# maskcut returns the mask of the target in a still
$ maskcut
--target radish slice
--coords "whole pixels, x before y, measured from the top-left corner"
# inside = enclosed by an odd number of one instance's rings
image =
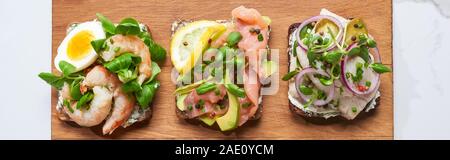
[[[322,71],[317,70],[313,68],[307,67],[309,68],[305,68],[297,74],[295,81],[295,86],[298,93],[302,99],[302,100],[306,102],[309,101],[309,98],[300,91],[299,86],[303,83],[304,77],[307,74],[318,74],[329,77],[329,75]],[[327,97],[325,100],[316,100],[312,103],[317,106],[322,106],[330,102],[334,97],[334,82],[332,85],[328,86],[329,89]]]
[[[364,72],[369,72],[367,71],[373,72],[371,73],[376,75],[374,77],[370,79],[371,84],[369,88],[365,90],[359,90],[357,84],[354,84],[356,83],[350,81],[346,76],[347,66],[349,62],[352,58],[358,58],[356,57],[350,57],[346,55],[342,61],[341,62],[341,79],[345,87],[353,93],[357,95],[365,95],[369,94],[373,92],[377,89],[380,82],[380,74],[375,72],[370,68],[365,69]],[[377,63],[381,62],[381,60],[378,48],[374,48],[369,51],[370,57],[372,61],[371,63]],[[358,46],[354,43],[348,47],[347,50],[349,51],[354,48]]]
[[[343,38],[343,28],[344,28],[341,22],[335,18],[330,16],[324,15],[318,15],[320,16],[315,16],[302,22],[298,28],[295,34],[296,34],[296,38],[299,45],[299,46],[305,50],[307,50],[308,46],[304,45],[300,36],[301,30],[302,29],[309,24],[313,22],[317,22],[321,20],[322,19],[327,19],[331,21],[336,24],[339,28],[339,32],[336,38],[338,43],[342,43],[341,42]],[[318,51],[319,52],[329,51],[335,48],[337,44],[333,43],[329,47]]]

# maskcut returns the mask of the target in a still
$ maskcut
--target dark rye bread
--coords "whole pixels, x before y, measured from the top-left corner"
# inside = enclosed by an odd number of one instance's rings
[[[177,30],[186,25],[194,21],[192,20],[178,20],[174,22],[173,21],[171,28],[171,35],[173,36]],[[253,116],[248,119],[250,120],[258,120],[262,115],[263,106],[262,105],[262,101],[261,88],[260,90],[260,94],[258,108],[256,112]],[[186,112],[179,109],[175,106],[176,114],[178,118],[183,119],[190,121],[199,121],[196,119],[189,119]],[[216,22],[221,23],[229,23],[232,21],[228,20],[216,20]],[[269,39],[267,40],[270,40],[270,30],[271,32],[270,25],[269,24],[268,35]],[[177,84],[176,88],[180,87],[182,87],[178,84]],[[265,48],[269,49],[269,45]],[[176,96],[175,98],[175,103],[176,105]]]
[[[293,104],[289,98],[288,97],[289,104],[289,108],[291,112],[302,117],[306,120],[315,123],[325,123],[323,124],[329,123],[343,121],[349,121],[349,120],[341,116],[337,116],[326,118],[322,115],[314,114],[309,114]],[[288,68],[290,68],[291,63],[290,65],[291,60],[290,59],[290,55],[292,51],[291,40],[291,34],[302,24],[300,23],[294,23],[289,26],[287,40],[288,38],[288,46],[287,50],[288,56]],[[376,104],[375,104],[374,108],[377,108],[379,104],[381,95],[376,98],[371,100],[366,106],[363,110],[366,110],[374,100]],[[370,113],[366,111],[361,111],[355,119],[363,118],[366,117],[371,114],[372,113]]]

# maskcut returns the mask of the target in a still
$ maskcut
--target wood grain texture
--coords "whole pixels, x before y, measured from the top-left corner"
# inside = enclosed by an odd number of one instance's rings
[[[79,0],[75,1],[63,0],[53,0],[53,15],[52,56],[56,55],[56,50],[65,35],[66,28],[70,23],[88,21],[95,18],[95,13],[102,13],[113,21],[118,23],[122,18],[131,16],[150,26],[154,39],[168,50],[170,39],[170,27],[172,22],[178,19],[192,19],[196,20],[205,19],[214,20],[231,18],[231,10],[240,5],[255,8],[272,19],[272,30],[270,44],[271,48],[280,49],[280,75],[287,73],[287,31],[290,24],[301,21],[318,14],[321,8],[326,8],[340,15],[347,17],[360,17],[364,19],[368,26],[370,32],[377,41],[381,52],[383,63],[392,67],[392,0],[361,0],[357,1],[349,0],[291,0],[279,1],[245,0],[225,0],[210,2],[201,0],[165,1],[148,0],[144,1],[126,0]],[[52,124],[52,139],[191,139],[393,139],[393,80],[392,73],[382,75],[381,91],[382,95],[379,107],[372,111],[366,116],[362,116],[353,121],[342,121],[329,124],[318,124],[309,122],[298,116],[291,113],[288,106],[287,92],[288,86],[287,82],[281,81],[278,94],[270,96],[265,96],[263,100],[264,110],[261,120],[251,122],[231,133],[225,133],[189,123],[176,117],[173,93],[175,86],[169,79],[172,67],[169,56],[162,66],[162,72],[158,78],[162,83],[153,103],[153,117],[148,121],[134,125],[126,129],[120,128],[111,136],[101,136],[101,127],[85,128],[78,127],[72,123],[63,122],[58,119],[54,108],[57,97],[56,91],[52,90]],[[52,59],[53,73],[55,70]]]

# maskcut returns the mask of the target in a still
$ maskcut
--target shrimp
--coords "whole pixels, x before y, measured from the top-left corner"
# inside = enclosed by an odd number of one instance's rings
[[[140,85],[147,79],[151,76],[152,72],[151,71],[151,55],[149,49],[143,41],[139,37],[131,35],[122,35],[118,34],[120,35],[115,35],[109,38],[106,42],[109,47],[109,49],[102,53],[102,58],[106,61],[110,61],[114,59],[114,57],[127,52],[130,52],[140,57],[141,57],[141,62],[138,67],[139,73],[137,80]]]
[[[122,89],[121,87],[120,87],[115,90],[114,95],[114,104],[112,112],[110,116],[106,121],[102,129],[103,130],[103,134],[112,134],[113,131],[121,125],[128,119],[132,112],[134,108],[135,103],[135,99],[131,96],[127,95]]]
[[[103,127],[103,134],[110,134],[125,121],[129,118],[133,109],[135,102],[134,98],[128,95],[123,91],[121,87],[122,83],[120,81],[117,76],[108,71],[107,69],[100,65],[96,66],[90,71],[87,74],[81,85],[81,88],[89,88],[93,87],[94,91],[94,99],[92,100],[90,109],[84,112],[90,112],[99,113],[91,117],[80,117],[86,119],[86,121],[97,118],[96,115],[102,121],[109,115]],[[92,104],[93,104],[96,97],[98,96],[96,92],[96,87],[102,87],[108,90],[112,98],[110,101],[114,100],[114,103],[109,103],[109,109],[104,109],[108,112],[97,112],[91,111],[93,108]],[[112,109],[110,108],[112,104]]]
[[[89,107],[85,107],[81,109],[75,109],[78,102],[72,103],[71,107],[73,108],[73,112],[69,111],[68,107],[64,107],[64,109],[68,116],[75,122],[81,126],[88,127],[94,126],[100,124],[108,115],[111,109],[112,99],[112,93],[107,88],[100,86],[94,86],[93,89],[94,97],[91,102],[90,101]]]

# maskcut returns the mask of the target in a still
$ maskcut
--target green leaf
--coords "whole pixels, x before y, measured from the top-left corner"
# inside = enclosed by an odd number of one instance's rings
[[[319,79],[321,83],[322,84],[326,86],[329,86],[333,84],[333,79],[322,76],[319,78]]]
[[[338,79],[341,73],[341,68],[339,62],[338,64],[334,64],[331,69],[331,76],[336,79],[337,77]]]
[[[317,99],[322,99],[326,98],[326,95],[324,91],[320,90],[316,90],[315,94],[317,95],[314,97],[317,97]]]
[[[313,66],[313,64],[314,64],[316,59],[317,59],[318,56],[312,51],[308,50],[307,53],[307,57],[310,65]]]
[[[201,85],[197,88],[196,89],[197,94],[201,95],[213,90],[217,88],[215,87],[217,87],[215,83],[207,82]]]
[[[118,57],[117,57],[111,61],[104,64],[105,67],[109,70],[113,72],[118,72],[119,70],[128,69],[132,62],[131,56],[125,54]]]
[[[306,36],[308,29],[312,30],[314,26],[310,24],[307,25],[300,30],[300,39],[302,39]]]
[[[144,39],[151,39],[152,41],[152,35],[147,31],[142,31],[139,35],[140,38],[144,41],[146,40]]]
[[[53,73],[47,73],[43,72],[38,75],[38,76],[45,81],[50,85],[59,90],[61,90],[64,84],[64,82],[65,82],[63,77],[61,77],[51,74]]]
[[[59,67],[61,70],[64,76],[68,76],[73,73],[74,73],[76,69],[75,66],[74,66],[71,64],[63,60],[64,61],[60,61],[59,63]]]
[[[298,41],[296,40],[295,39],[292,50],[293,52],[293,56],[296,57],[297,57],[297,53]]]
[[[351,49],[348,54],[350,56],[356,56],[360,54],[361,50],[361,48],[359,47],[355,47]]]
[[[231,32],[227,37],[227,42],[228,46],[233,47],[242,39],[242,34],[241,36],[240,32],[234,31],[235,32]]]
[[[372,63],[374,64],[370,64],[369,67],[371,67],[374,71],[378,73],[382,73],[391,72],[392,70],[388,67],[380,63]]]
[[[363,59],[364,59],[364,60],[366,63],[369,62],[370,58],[368,48],[367,47],[363,47],[362,46],[361,51],[359,56]]]
[[[156,77],[161,71],[160,67],[159,66],[156,62],[152,62],[152,67],[151,65],[152,69],[152,74],[150,78],[145,82],[143,83],[146,84],[147,84],[153,81]]]
[[[300,85],[299,88],[301,93],[303,93],[305,95],[312,95],[313,94],[313,90],[310,88],[304,85]]]
[[[77,103],[76,108],[77,109],[81,109],[81,107],[86,106],[84,105],[88,103],[93,99],[94,95],[92,92],[87,92],[87,93],[83,95]]]
[[[367,43],[368,37],[367,35],[361,33],[358,37],[359,39],[358,45],[362,45],[366,43]]]
[[[299,73],[299,70],[297,69],[295,70],[294,70],[288,73],[282,77],[283,82],[284,81],[287,81],[291,79],[293,77]]]
[[[150,38],[149,39],[148,37],[143,39],[145,44],[148,46],[151,55],[151,59],[154,61],[161,62],[165,60],[167,54],[165,49],[160,45],[155,42]]]
[[[73,81],[70,87],[70,93],[71,97],[75,100],[80,100],[80,99],[82,96],[80,89],[80,84],[82,79],[77,79]]]
[[[97,17],[101,23],[103,28],[105,32],[111,34],[109,35],[114,35],[115,33],[116,28],[114,24],[108,19],[106,17],[99,13],[96,13]]]
[[[356,75],[351,74],[351,75],[353,82],[357,82],[361,81],[363,76],[363,72],[364,72],[362,68],[363,66],[363,64],[361,63],[357,63],[356,66]]]
[[[296,63],[297,67],[302,67],[302,66],[298,58],[296,58]]]
[[[122,20],[116,28],[116,30],[115,30],[117,34],[130,35],[139,35],[141,31],[139,25],[139,24],[135,19],[131,18],[126,18]]]
[[[131,66],[129,65],[135,64],[135,65],[141,62],[141,58],[131,53],[125,53],[115,58],[111,61],[109,62],[104,64],[105,67],[112,72],[116,73],[117,72],[120,70],[125,69],[127,69]]]
[[[372,40],[374,39],[369,38],[367,41],[367,46],[371,48],[375,48],[377,45],[376,41]]]
[[[100,53],[103,49],[104,51],[104,46],[106,39],[99,39],[97,40],[91,41],[91,44],[94,49],[96,52],[96,53]]]
[[[324,52],[326,53],[323,58],[324,58],[325,61],[332,64],[335,64],[340,62],[342,55],[343,54],[339,51],[333,51],[329,52]]]
[[[292,50],[293,54],[294,58],[295,56],[296,62],[297,67],[301,67],[301,64],[297,56],[298,52],[297,54],[298,41],[296,40],[295,39]]]
[[[135,80],[134,81],[130,81],[126,83],[125,82],[122,86],[122,90],[127,93],[136,92],[142,90],[142,88],[140,84]]]
[[[70,102],[66,99],[63,100],[63,105],[68,108],[68,110],[72,113],[74,113],[74,111],[70,105]]]
[[[159,81],[153,81],[153,82],[142,86],[142,90],[135,92],[136,100],[137,98],[138,103],[142,109],[144,109],[148,108],[150,103],[151,103],[156,92],[160,85]]]
[[[117,72],[118,77],[121,82],[126,83],[137,78],[137,68],[134,70],[126,69],[122,69]]]
[[[244,89],[243,89],[232,83],[229,83],[225,84],[226,89],[231,93],[236,96],[239,97],[243,98],[245,97],[245,93]]]

